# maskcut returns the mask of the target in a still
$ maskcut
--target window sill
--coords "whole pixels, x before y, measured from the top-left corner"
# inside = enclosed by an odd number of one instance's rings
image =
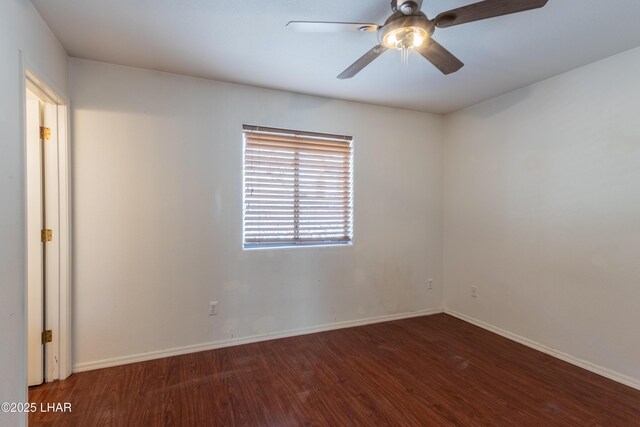
[[[293,245],[271,246],[257,246],[243,247],[242,250],[245,251],[253,251],[274,250],[291,249],[314,248],[325,248],[348,247],[353,247],[353,242],[348,243],[337,243],[333,244],[329,243],[325,244],[309,244]]]

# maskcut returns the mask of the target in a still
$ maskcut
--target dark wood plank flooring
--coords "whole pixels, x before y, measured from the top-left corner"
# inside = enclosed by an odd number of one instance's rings
[[[33,388],[29,392],[31,402],[40,403],[72,402],[72,413],[36,413],[30,415],[30,425],[81,426],[294,426],[309,425],[332,426],[432,426],[447,425],[470,426],[594,426],[640,426],[640,391],[617,383],[516,343],[447,315],[442,314],[339,330],[203,352],[75,374],[66,380]]]

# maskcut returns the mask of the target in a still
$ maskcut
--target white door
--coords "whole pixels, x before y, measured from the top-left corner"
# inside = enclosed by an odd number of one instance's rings
[[[59,245],[60,233],[59,192],[58,155],[58,124],[57,105],[45,102],[42,106],[42,122],[44,127],[50,129],[50,136],[42,145],[43,184],[43,204],[43,220],[44,228],[52,231],[52,241],[44,243],[44,328],[50,330],[57,335],[59,331],[59,313],[55,308],[59,306],[60,249]],[[45,370],[44,381],[49,382],[59,379],[59,339],[44,344]]]
[[[43,313],[44,309],[43,287],[44,283],[44,269],[43,244],[41,238],[41,231],[43,227],[42,157],[42,142],[40,138],[41,108],[40,101],[32,94],[28,94],[26,113],[26,144],[26,157],[27,173],[26,180],[27,202],[27,304],[28,324],[27,328],[28,366],[28,385],[37,385],[43,383],[43,357],[42,334],[44,323]]]
[[[27,299],[28,386],[37,385],[58,379],[58,340],[43,343],[42,332],[48,329],[55,333],[59,322],[57,310],[47,310],[47,306],[56,308],[59,303],[59,247],[57,243],[59,229],[58,184],[58,128],[57,105],[42,101],[33,92],[27,91],[27,143],[26,154],[27,176],[26,180],[27,202]],[[42,230],[51,230],[53,240],[43,242]],[[41,132],[41,127],[49,130],[45,138]]]

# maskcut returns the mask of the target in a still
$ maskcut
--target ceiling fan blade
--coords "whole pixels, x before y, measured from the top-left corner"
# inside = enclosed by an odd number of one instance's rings
[[[339,22],[303,21],[291,21],[285,26],[293,31],[304,32],[376,32],[379,28],[378,24],[365,23]]]
[[[486,0],[484,1],[468,5],[439,14],[434,20],[437,27],[443,28],[481,20],[529,10],[544,7],[549,0]]]
[[[337,76],[338,79],[348,79],[353,77],[374,60],[387,50],[387,48],[381,45],[377,45],[370,50],[350,66]]]
[[[447,75],[456,72],[465,65],[462,62],[440,44],[431,38],[430,40],[417,50],[424,57],[444,74]]]

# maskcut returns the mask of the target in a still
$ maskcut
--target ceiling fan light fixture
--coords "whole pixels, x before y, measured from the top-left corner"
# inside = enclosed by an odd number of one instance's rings
[[[406,65],[412,48],[446,75],[456,72],[465,65],[454,55],[432,38],[436,27],[443,28],[469,23],[544,7],[550,0],[483,0],[441,13],[433,19],[429,19],[425,13],[420,11],[422,0],[391,0],[392,14],[383,25],[348,22],[291,21],[286,26],[299,31],[346,31],[377,32],[378,44],[368,51],[339,75],[338,79],[348,79],[353,77],[387,50],[399,50]]]
[[[430,37],[430,34],[423,28],[415,26],[411,26],[407,27],[403,27],[392,30],[385,34],[382,41],[384,46],[390,49],[403,50],[414,48],[418,48],[423,45],[426,40]]]

